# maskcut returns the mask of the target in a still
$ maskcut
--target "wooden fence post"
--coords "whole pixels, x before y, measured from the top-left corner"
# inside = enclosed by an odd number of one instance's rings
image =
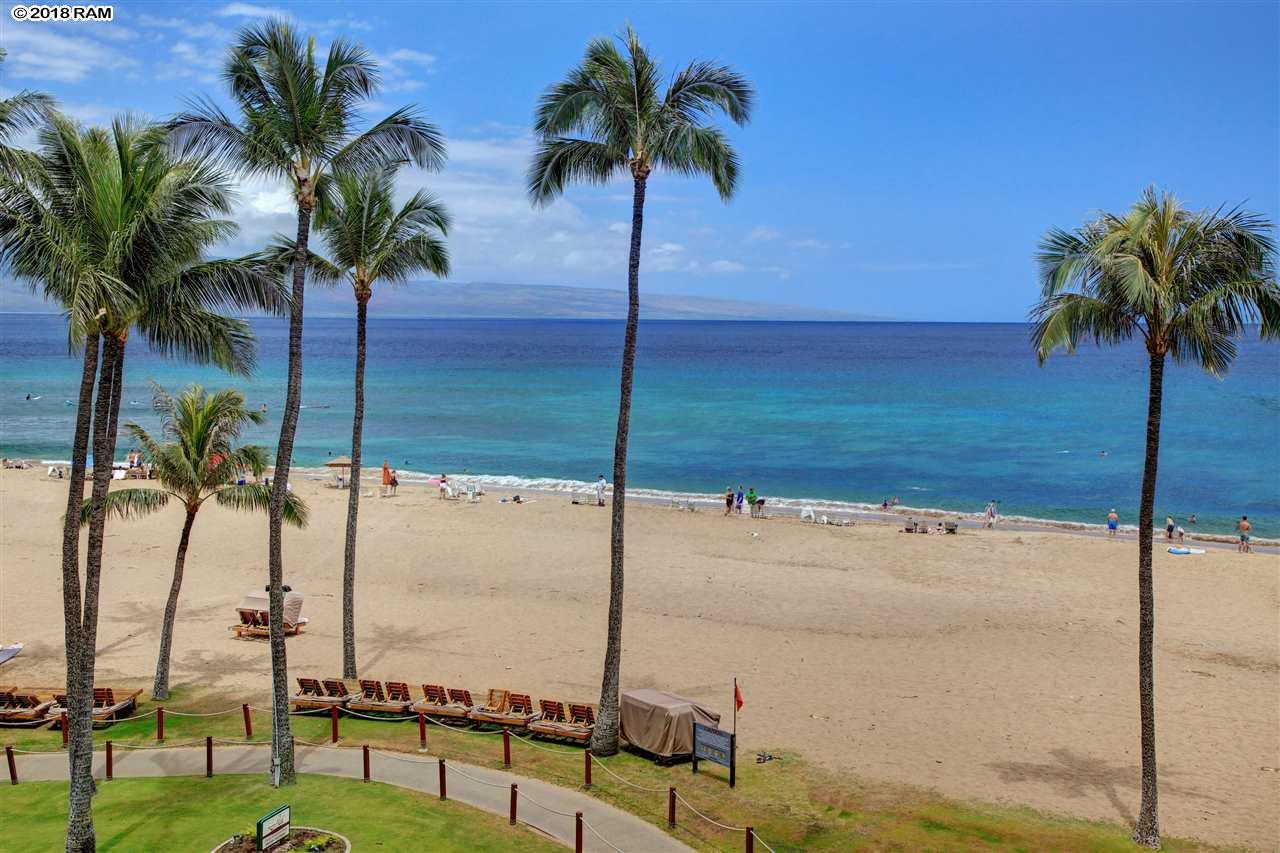
[[[510,787],[510,824],[514,826],[517,822],[517,810],[518,788],[517,784],[513,783]]]
[[[242,709],[246,741],[252,739],[252,725],[250,709],[248,703],[242,704]]]

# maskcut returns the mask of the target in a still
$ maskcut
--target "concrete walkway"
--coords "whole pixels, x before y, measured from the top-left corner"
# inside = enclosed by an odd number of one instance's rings
[[[572,849],[575,836],[575,812],[582,811],[585,821],[600,837],[584,827],[584,850],[635,853],[690,850],[657,827],[583,793],[502,771],[447,760],[447,798],[499,815],[509,816],[510,784],[517,783],[519,820]],[[201,747],[130,749],[117,743],[113,751],[113,778],[205,775],[205,748]],[[426,755],[370,750],[371,780],[438,796],[438,759]],[[358,748],[314,747],[299,743],[296,750],[297,772],[361,779],[362,775],[362,751]],[[268,774],[270,762],[268,747],[214,743],[214,774]],[[57,781],[67,779],[67,760],[65,752],[49,753],[20,753],[15,756],[19,781]],[[105,779],[105,751],[94,754],[94,776]]]

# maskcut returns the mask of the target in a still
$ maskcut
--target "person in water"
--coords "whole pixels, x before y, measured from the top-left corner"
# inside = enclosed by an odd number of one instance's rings
[[[1166,541],[1172,541],[1175,530],[1175,521],[1171,514],[1166,516]]]
[[[1118,515],[1116,509],[1112,508],[1107,517],[1107,522],[1108,538],[1115,538],[1118,530]]]
[[[1251,553],[1250,538],[1251,524],[1248,520],[1247,515],[1242,515],[1241,519],[1237,524],[1237,529],[1239,536],[1238,552],[1243,553]]]

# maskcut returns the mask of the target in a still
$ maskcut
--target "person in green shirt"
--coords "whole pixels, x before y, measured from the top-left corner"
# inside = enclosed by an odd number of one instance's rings
[[[749,487],[745,499],[750,509],[752,518],[757,515],[757,499],[758,499],[753,487]]]

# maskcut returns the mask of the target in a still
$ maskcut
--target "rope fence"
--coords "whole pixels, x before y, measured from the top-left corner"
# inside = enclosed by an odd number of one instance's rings
[[[668,800],[668,828],[675,829],[675,803],[681,803],[696,817],[722,831],[744,834],[746,849],[752,851],[754,842],[770,853],[775,850],[749,826],[735,826],[718,821],[700,810],[673,787],[641,785],[619,774],[589,750],[581,751],[539,744],[507,729],[485,730],[449,724],[424,713],[395,717],[370,715],[337,706],[326,711],[333,719],[331,743],[319,743],[296,737],[293,742],[304,747],[334,751],[362,750],[364,754],[364,780],[370,780],[368,756],[372,753],[400,762],[422,765],[438,764],[440,769],[440,797],[445,798],[444,786],[446,767],[444,759],[422,759],[366,746],[338,746],[338,719],[343,715],[381,722],[403,722],[417,720],[421,731],[426,722],[459,733],[503,737],[503,767],[511,767],[509,742],[512,738],[533,749],[575,760],[582,754],[585,758],[583,788],[591,789],[591,766],[597,766],[619,783],[642,793],[666,795]],[[153,744],[106,741],[107,779],[111,778],[112,748],[128,750],[158,750],[205,745],[207,753],[207,775],[213,776],[213,745],[236,746],[270,746],[270,740],[252,740],[251,712],[271,715],[272,709],[246,704],[212,712],[184,712],[158,707],[142,713],[101,722],[127,722],[157,716],[157,742]],[[241,712],[244,717],[245,740],[209,736],[177,742],[164,742],[163,721],[166,716],[205,719],[226,716]],[[511,789],[511,817],[513,824],[517,818],[516,806],[519,796],[549,814],[577,820],[578,850],[581,850],[581,827],[586,829],[611,850],[622,851],[581,816],[551,808],[518,789],[517,785],[491,782],[449,765],[448,770],[476,784],[495,789]],[[12,785],[18,783],[14,756],[66,753],[66,728],[62,749],[29,749],[5,746]],[[32,727],[32,722],[0,722],[7,727]],[[422,752],[426,751],[425,732],[421,738]]]

